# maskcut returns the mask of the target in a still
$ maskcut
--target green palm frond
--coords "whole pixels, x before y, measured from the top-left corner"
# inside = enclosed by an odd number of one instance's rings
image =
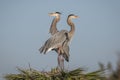
[[[24,69],[18,68],[19,74],[7,74],[4,78],[7,80],[105,80],[101,73],[102,73],[100,70],[92,72],[87,73],[86,74],[82,68],[78,68],[70,71],[61,71],[57,68],[50,69],[52,70],[47,72],[43,71],[39,71],[32,69]]]
[[[96,71],[90,72],[85,74],[85,77],[90,80],[98,80],[96,79],[101,80],[106,80],[105,76],[104,75],[104,71],[98,70]]]

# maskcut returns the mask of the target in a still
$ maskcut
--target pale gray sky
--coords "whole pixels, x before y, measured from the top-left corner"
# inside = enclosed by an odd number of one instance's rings
[[[30,63],[32,68],[39,70],[46,69],[44,70],[49,70],[49,69],[57,66],[57,55],[56,53],[52,51],[45,55],[39,53],[38,49],[40,48],[43,43],[47,40],[50,35],[49,33],[48,35],[49,28],[52,21],[53,17],[48,16],[48,13],[58,11],[62,13],[61,17],[61,21],[58,24],[58,30],[65,29],[69,30],[69,27],[66,22],[67,16],[72,13],[77,15],[81,17],[72,21],[74,22],[76,27],[76,31],[70,46],[70,58],[69,67],[70,69],[79,67],[79,66],[88,68],[88,70],[94,70],[98,69],[98,62],[101,62],[105,64],[110,61],[115,67],[116,59],[117,61],[116,53],[120,51],[120,0],[67,0],[61,1],[55,0],[49,1],[51,0],[0,0],[0,77],[5,74],[8,73],[15,73],[17,72],[16,67],[28,68],[28,63]],[[68,65],[68,63],[66,63],[66,68]]]

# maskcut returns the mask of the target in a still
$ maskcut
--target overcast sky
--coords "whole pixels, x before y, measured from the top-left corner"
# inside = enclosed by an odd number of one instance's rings
[[[29,68],[28,64],[30,63],[31,67],[38,70],[44,70],[42,69],[48,70],[57,66],[57,56],[56,52],[52,51],[45,55],[41,54],[40,55],[38,50],[45,41],[50,37],[49,30],[53,17],[48,16],[48,13],[57,11],[62,13],[60,22],[56,25],[59,30],[65,29],[69,31],[70,29],[66,22],[67,16],[72,13],[79,16],[79,18],[72,21],[74,22],[76,29],[75,34],[72,41],[70,45],[70,61],[69,63],[65,63],[65,67],[71,69],[79,67],[84,67],[89,69],[87,70],[93,70],[91,71],[98,69],[98,62],[102,62],[106,65],[109,62],[113,62],[111,63],[115,66],[117,60],[117,56],[116,53],[120,51],[120,0],[62,0],[29,0],[0,0],[0,77],[5,74],[8,73],[15,73],[17,72],[16,67]]]

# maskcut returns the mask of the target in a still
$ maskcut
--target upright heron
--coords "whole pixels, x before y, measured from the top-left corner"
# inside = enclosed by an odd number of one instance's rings
[[[69,61],[69,54],[63,54],[64,52],[62,51],[67,49],[68,51],[69,53],[69,45],[68,47],[69,43],[69,42],[73,36],[75,31],[75,27],[73,21],[72,23],[71,19],[79,17],[73,14],[70,14],[67,19],[68,26],[69,24],[71,28],[71,30],[70,31],[64,30],[59,31],[57,32],[48,39],[40,49],[39,48],[40,53],[44,53],[45,54],[50,51],[52,50],[56,50],[58,54],[58,64],[60,67],[60,68],[64,69],[64,58],[68,58]],[[67,44],[67,48],[66,47]]]
[[[57,26],[57,22],[59,22],[61,13],[59,12],[52,12],[54,13],[49,13],[50,16],[55,16],[55,17],[52,22],[50,29],[50,31],[48,31],[52,34],[50,35],[53,35],[58,32],[59,32],[57,29],[56,24]],[[65,43],[63,47],[62,47],[60,52],[62,53],[59,53],[65,55],[63,56],[68,63],[69,59],[69,46],[66,44]],[[58,49],[56,49],[55,50],[58,54]]]
[[[54,13],[49,13],[50,16],[55,16],[55,18],[54,18],[50,27],[49,34],[50,32],[52,36],[53,35],[58,32],[56,25],[57,25],[57,22],[59,22],[61,13],[59,12],[52,12]]]

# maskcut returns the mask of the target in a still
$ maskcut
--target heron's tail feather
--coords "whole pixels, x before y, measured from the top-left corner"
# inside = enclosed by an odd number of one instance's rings
[[[43,46],[39,49],[40,53],[43,53],[44,49],[43,50]]]
[[[69,62],[69,56],[68,56],[64,54],[63,56],[66,61]]]
[[[49,49],[45,46],[47,45],[43,45],[39,50],[41,54],[42,53],[46,54],[48,51]]]
[[[64,45],[63,48],[64,51],[63,56],[68,63],[69,61],[69,55],[70,57],[69,52],[69,46],[68,45]]]

